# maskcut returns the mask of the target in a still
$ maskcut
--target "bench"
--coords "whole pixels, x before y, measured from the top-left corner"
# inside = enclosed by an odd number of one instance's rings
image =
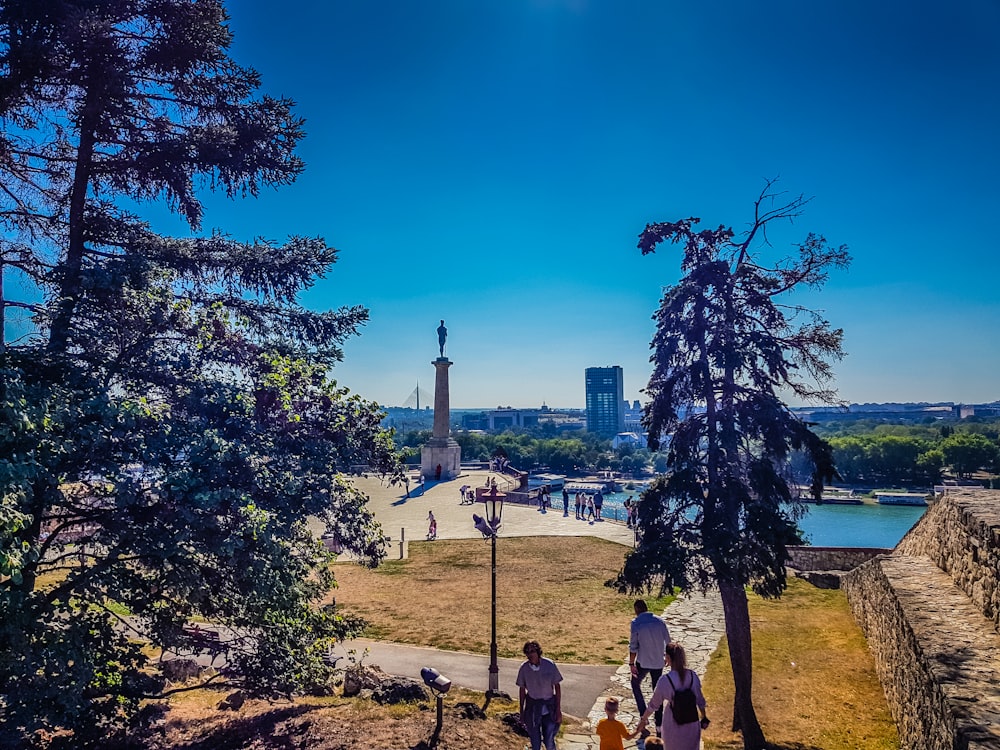
[[[183,633],[188,646],[193,653],[209,653],[212,657],[212,664],[219,654],[226,651],[226,647],[221,640],[219,633],[215,630],[193,626],[183,628]]]

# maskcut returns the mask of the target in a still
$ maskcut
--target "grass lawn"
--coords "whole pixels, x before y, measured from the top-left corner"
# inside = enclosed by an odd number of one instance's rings
[[[619,594],[603,584],[620,570],[627,548],[606,540],[578,537],[501,538],[497,544],[497,639],[499,656],[521,658],[523,642],[533,637],[542,643],[547,656],[566,663],[619,664],[627,659],[629,625],[634,597]],[[362,616],[371,623],[367,636],[377,639],[485,654],[489,653],[491,544],[477,539],[411,543],[409,559],[388,561],[373,571],[349,563],[337,564],[334,570],[339,586],[334,593],[339,608]],[[647,597],[651,609],[661,612],[671,599]]]
[[[898,750],[899,743],[865,640],[853,621],[843,592],[818,589],[796,578],[780,601],[766,601],[751,595],[750,608],[753,630],[755,707],[769,741],[782,750]],[[617,594],[602,584],[619,570],[626,549],[596,538],[507,538],[498,541],[498,645],[502,656],[520,657],[520,647],[528,637],[538,638],[556,661],[587,663],[622,663],[627,657],[627,638],[633,598]],[[409,560],[388,562],[373,572],[348,563],[334,568],[340,587],[335,591],[338,605],[371,621],[370,637],[441,648],[487,653],[490,627],[490,546],[478,539],[411,543]],[[713,726],[704,735],[706,750],[728,750],[743,747],[739,736],[729,731],[734,691],[725,640],[710,661],[704,684]],[[661,612],[669,600],[650,600],[651,609]]]
[[[755,709],[768,741],[781,750],[898,750],[898,734],[892,720],[865,641],[853,619],[843,591],[818,589],[795,577],[780,600],[767,601],[752,595],[749,602],[752,625]],[[705,750],[742,749],[740,737],[729,731],[734,690],[728,652],[725,641],[712,657],[703,684],[713,724],[703,736]]]

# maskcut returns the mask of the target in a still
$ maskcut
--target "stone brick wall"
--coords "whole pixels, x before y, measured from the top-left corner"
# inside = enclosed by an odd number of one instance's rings
[[[896,548],[898,554],[927,556],[940,568],[951,576],[954,581],[993,625],[1000,632],[1000,499],[1000,491],[964,489],[949,492],[943,499],[933,505]]]
[[[1000,492],[961,491],[933,505],[890,555],[878,556],[842,577],[842,584],[855,617],[865,635],[899,732],[903,750],[1000,750],[1000,689],[995,678],[1000,667],[1000,635],[997,630],[996,583],[1000,550]]]
[[[918,637],[913,631],[906,614],[882,570],[881,561],[876,559],[846,575],[841,581],[856,620],[867,638],[869,649],[874,658],[877,672],[899,733],[903,750],[953,750],[956,729],[946,708],[940,687],[936,685],[923,658]]]
[[[831,547],[795,546],[788,548],[791,559],[790,566],[801,571],[850,571],[879,554],[888,554],[890,549]]]

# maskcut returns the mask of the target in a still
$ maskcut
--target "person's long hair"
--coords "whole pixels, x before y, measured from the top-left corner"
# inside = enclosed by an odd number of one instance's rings
[[[686,675],[687,666],[686,665],[686,653],[683,647],[679,643],[673,642],[666,646],[666,652],[670,660],[672,670],[677,672],[682,680]]]

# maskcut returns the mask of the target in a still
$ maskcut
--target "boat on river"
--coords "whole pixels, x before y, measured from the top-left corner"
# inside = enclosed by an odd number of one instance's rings
[[[820,502],[822,504],[859,505],[863,504],[863,499],[855,495],[854,490],[834,488],[827,488],[822,494]],[[809,493],[808,488],[800,488],[800,500],[803,502],[812,503],[816,502],[811,494]]]
[[[888,493],[875,493],[876,497],[876,502],[883,505],[904,505],[923,506],[927,505],[927,496],[923,493],[890,492]]]

